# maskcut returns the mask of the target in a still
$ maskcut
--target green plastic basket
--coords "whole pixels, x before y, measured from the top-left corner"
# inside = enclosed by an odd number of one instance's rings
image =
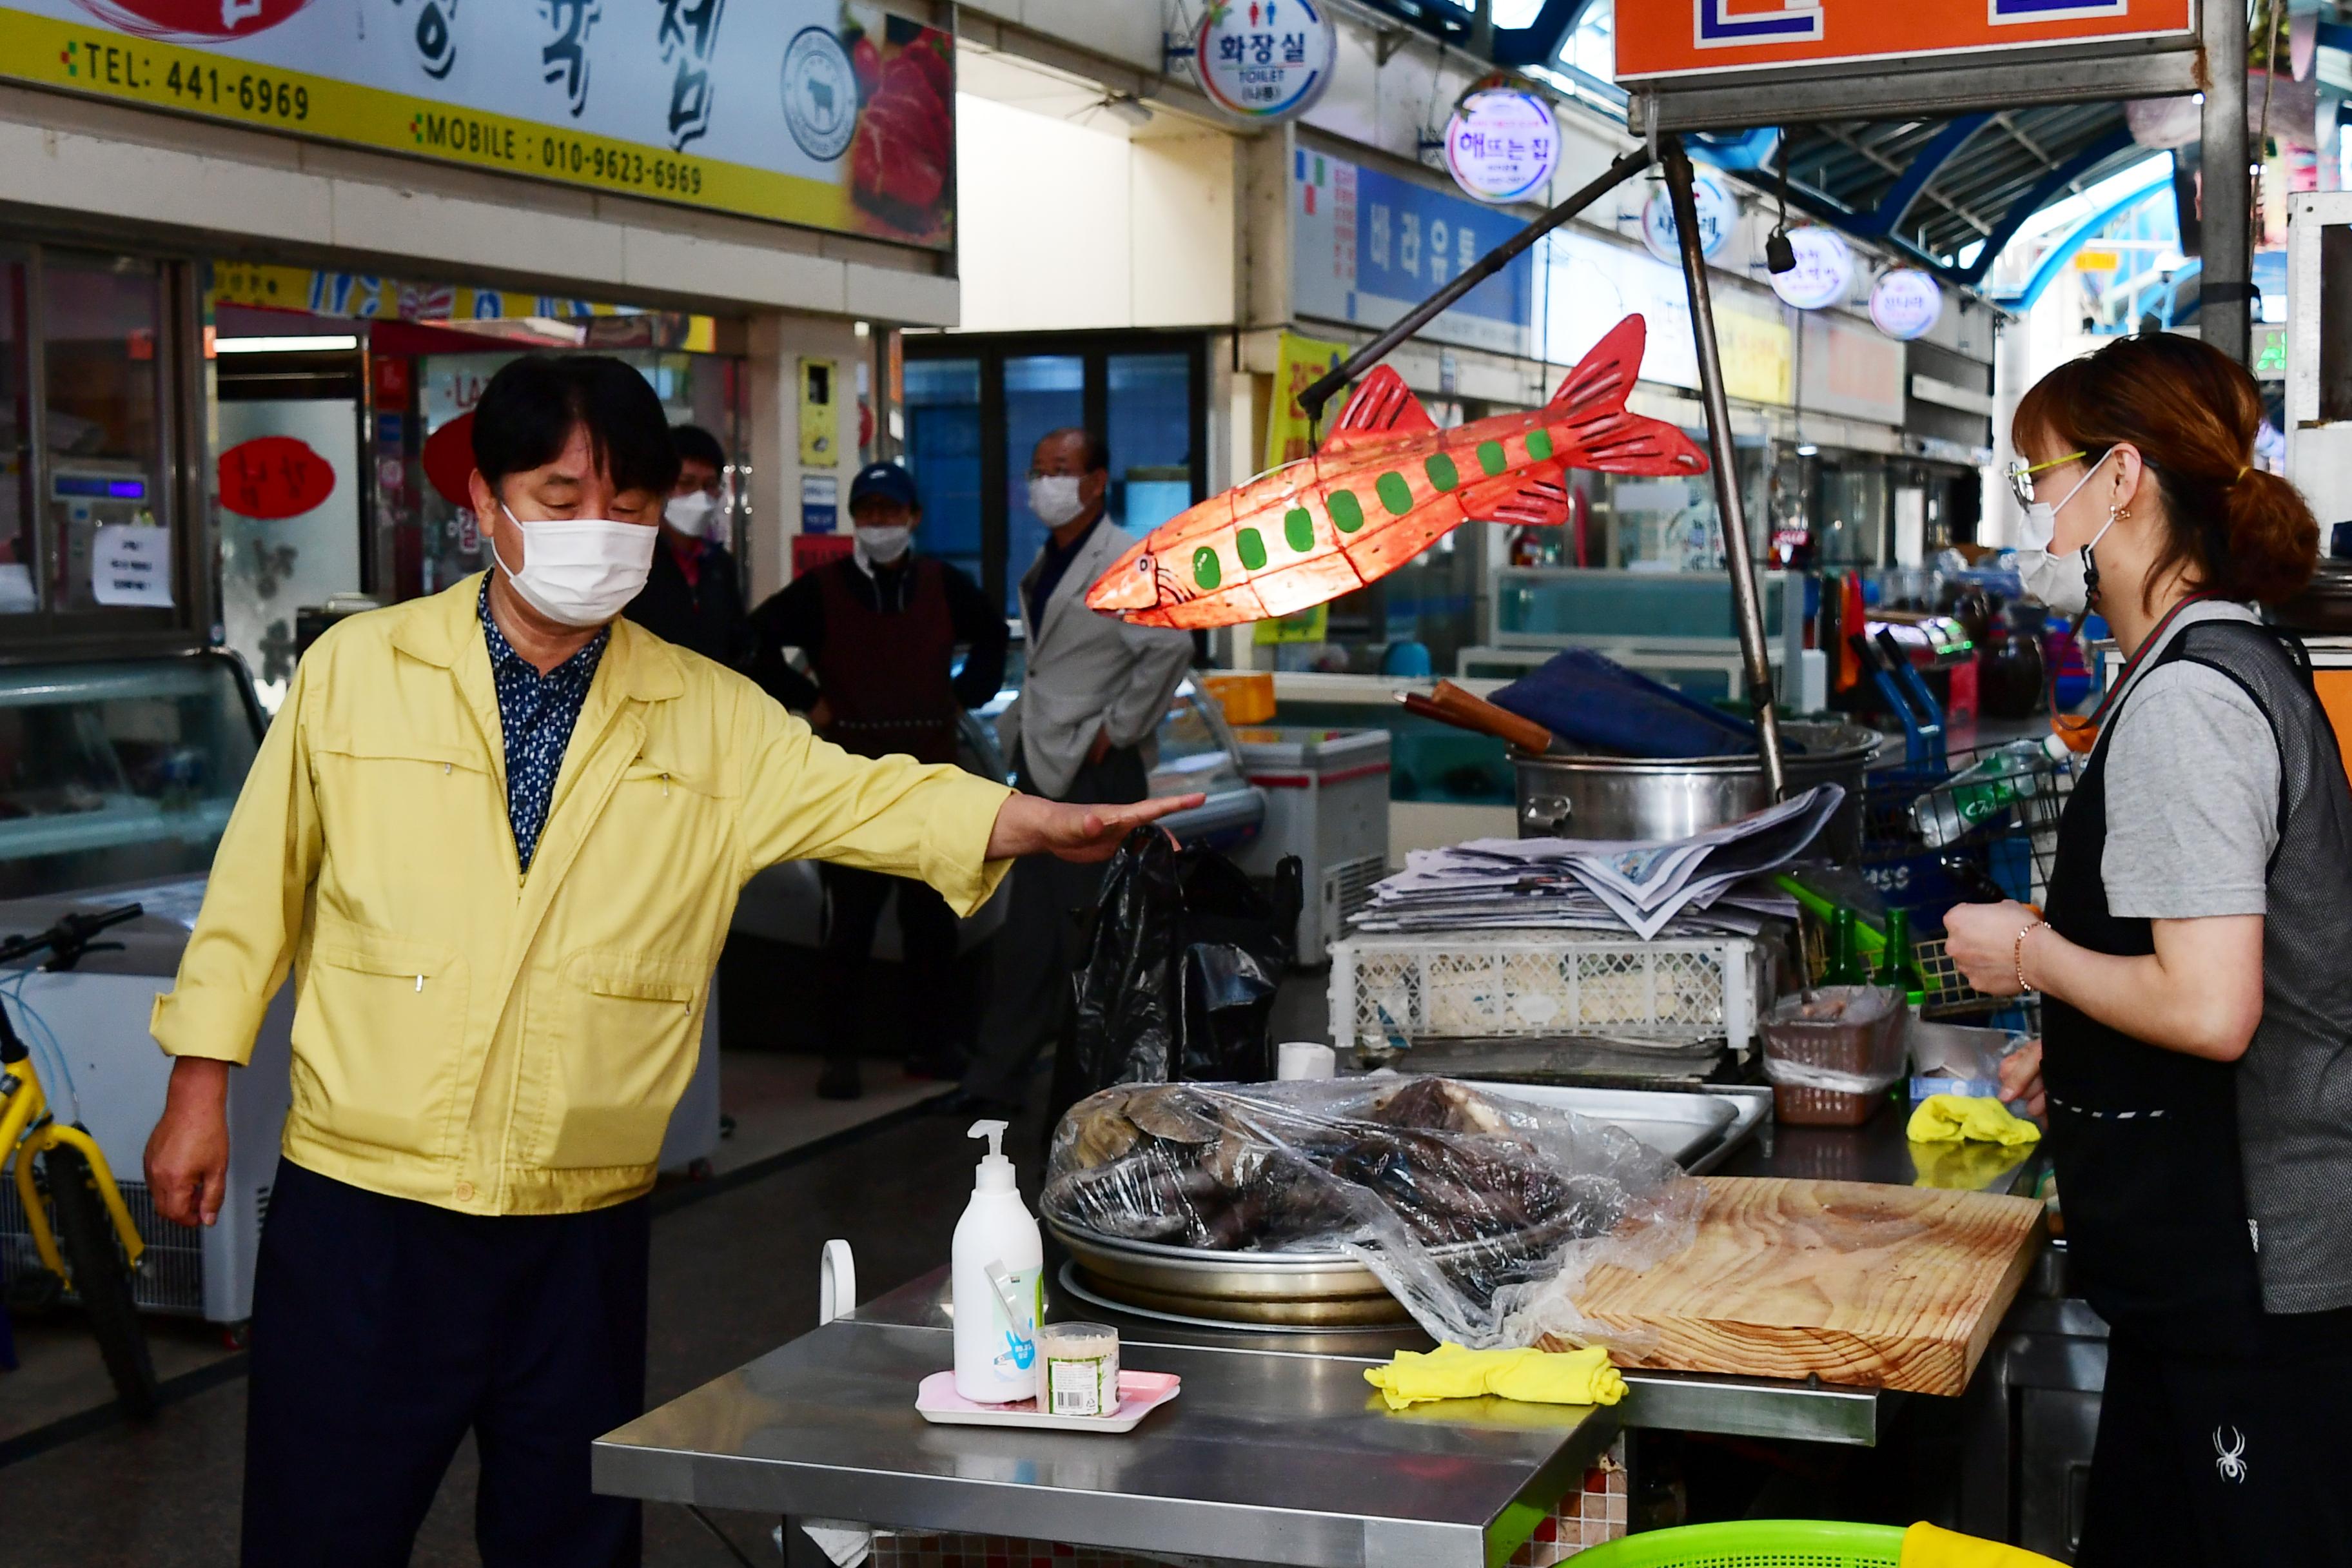
[[[1571,1568],[1899,1568],[1904,1530],[1898,1527],[1832,1521],[1759,1521],[1706,1524],[1640,1533],[1587,1550],[1570,1560]]]

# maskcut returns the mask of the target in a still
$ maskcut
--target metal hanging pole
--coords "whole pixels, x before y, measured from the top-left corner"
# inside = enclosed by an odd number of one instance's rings
[[[2243,0],[2203,0],[2202,23],[2209,77],[2201,113],[2200,249],[2201,258],[2199,319],[2201,339],[2243,364],[2251,364],[2251,166],[2263,150],[2251,147],[2247,116],[2248,19]]]
[[[1501,270],[1541,238],[1652,163],[1653,155],[1646,148],[1638,148],[1613,160],[1606,171],[1476,262],[1331,371],[1302,391],[1297,400],[1311,426],[1319,423],[1323,408],[1332,395],[1482,282]]]
[[[1741,652],[1757,722],[1759,748],[1768,790],[1775,802],[1784,797],[1786,784],[1774,691],[1738,480],[1729,416],[1694,193],[1694,171],[1679,137],[1668,135],[1662,142],[1664,175],[1673,205],[1696,338],[1701,390],[1709,428],[1711,458]]]

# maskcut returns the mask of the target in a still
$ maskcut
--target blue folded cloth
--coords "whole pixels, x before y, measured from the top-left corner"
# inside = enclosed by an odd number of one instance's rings
[[[1740,754],[1755,751],[1758,741],[1751,722],[1727,715],[1589,649],[1570,648],[1492,694],[1491,701],[1550,731],[1556,738],[1593,750],[1642,758],[1679,759]]]

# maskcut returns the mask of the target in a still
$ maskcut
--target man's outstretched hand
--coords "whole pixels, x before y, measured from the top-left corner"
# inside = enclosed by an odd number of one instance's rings
[[[1086,805],[1060,804],[1017,793],[1006,799],[995,820],[986,853],[988,859],[999,859],[1048,852],[1073,862],[1097,862],[1109,858],[1134,828],[1202,804],[1206,797],[1201,794],[1158,798],[1127,805]]]

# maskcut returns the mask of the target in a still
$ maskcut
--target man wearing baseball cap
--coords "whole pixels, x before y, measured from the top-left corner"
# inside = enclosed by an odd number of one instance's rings
[[[906,753],[925,763],[956,762],[958,713],[990,701],[1003,678],[1008,637],[1005,621],[967,574],[910,548],[922,510],[911,474],[896,462],[867,465],[854,479],[848,502],[855,541],[852,555],[802,575],[752,613],[759,647],[753,675],[784,706],[805,712],[818,733],[853,753],[872,757]],[[962,1070],[950,971],[955,955],[956,921],[943,900],[924,883],[826,863],[820,868],[830,899],[822,1002],[829,1057],[817,1089],[826,1099],[852,1099],[863,1091],[857,1057],[863,984],[874,934],[888,894],[897,890],[912,1037],[908,1069],[928,1077],[955,1077]],[[814,673],[814,683],[784,661],[783,648],[801,648]],[[953,669],[958,645],[968,649],[961,673]]]

